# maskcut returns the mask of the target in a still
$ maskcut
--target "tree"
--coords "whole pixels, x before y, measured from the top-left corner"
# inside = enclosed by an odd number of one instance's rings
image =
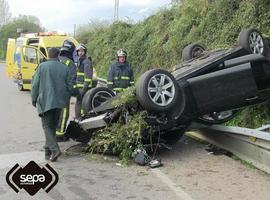
[[[4,58],[5,57],[7,41],[8,41],[8,38],[16,38],[20,36],[20,33],[17,32],[17,29],[21,29],[25,32],[34,33],[43,31],[44,29],[45,28],[41,27],[39,19],[37,17],[33,16],[20,15],[19,17],[13,19],[7,23],[0,27],[0,58]]]
[[[9,10],[9,5],[7,1],[5,0],[0,0],[0,27],[8,22],[11,18],[11,14]]]

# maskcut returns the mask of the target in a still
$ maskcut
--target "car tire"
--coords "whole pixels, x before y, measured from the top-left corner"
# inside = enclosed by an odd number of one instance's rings
[[[205,52],[205,48],[198,44],[194,43],[187,45],[182,51],[182,60],[185,61],[190,60],[194,58],[200,57],[202,54],[204,50]]]
[[[140,78],[136,87],[136,95],[138,100],[144,109],[154,112],[161,112],[159,111],[165,112],[170,111],[177,104],[183,108],[184,108],[185,102],[184,94],[182,90],[171,73],[165,70],[161,69],[153,69],[144,73]]]
[[[97,107],[106,101],[110,98],[114,97],[115,95],[115,93],[110,89],[106,87],[95,87],[97,88],[93,88],[86,92],[86,93],[83,98],[82,103],[82,108],[84,113],[86,113],[93,109]]]
[[[202,116],[197,119],[198,122],[205,124],[221,124],[226,122],[230,120],[236,116],[239,112],[241,110],[228,110],[230,111],[218,112],[213,112]]]
[[[251,54],[259,54],[266,55],[267,44],[266,43],[261,33],[257,30],[253,28],[248,28],[242,30],[239,35],[239,45],[241,46],[247,51]]]

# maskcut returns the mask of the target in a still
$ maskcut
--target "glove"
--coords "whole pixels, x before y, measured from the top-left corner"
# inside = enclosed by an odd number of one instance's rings
[[[35,108],[36,106],[36,101],[32,101],[32,104]]]

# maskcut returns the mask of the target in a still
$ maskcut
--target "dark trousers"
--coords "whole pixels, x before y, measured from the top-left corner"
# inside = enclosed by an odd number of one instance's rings
[[[53,109],[46,112],[42,115],[41,116],[42,125],[45,135],[45,139],[46,139],[45,143],[44,148],[53,151],[59,150],[59,147],[56,138],[56,130],[59,120],[60,115],[61,113],[61,109]]]
[[[75,106],[75,117],[77,120],[81,120],[81,117],[83,113],[82,108],[82,97],[77,97],[76,103]]]
[[[84,96],[87,91],[84,91],[83,93],[83,89],[79,89],[79,94],[76,99],[75,110],[75,117],[77,120],[81,120],[83,113],[84,115],[82,108],[82,101]]]

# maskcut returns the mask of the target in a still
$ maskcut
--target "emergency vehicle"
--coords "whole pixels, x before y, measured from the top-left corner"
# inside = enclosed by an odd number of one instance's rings
[[[21,36],[16,39],[10,38],[8,40],[6,58],[6,74],[16,82],[19,90],[31,90],[31,84],[32,76],[34,75],[36,68],[40,62],[45,61],[48,55],[48,50],[53,47],[60,48],[65,40],[69,40],[73,42],[77,47],[78,42],[73,38],[64,33],[54,32],[42,32],[38,33],[31,33],[21,34]]]

